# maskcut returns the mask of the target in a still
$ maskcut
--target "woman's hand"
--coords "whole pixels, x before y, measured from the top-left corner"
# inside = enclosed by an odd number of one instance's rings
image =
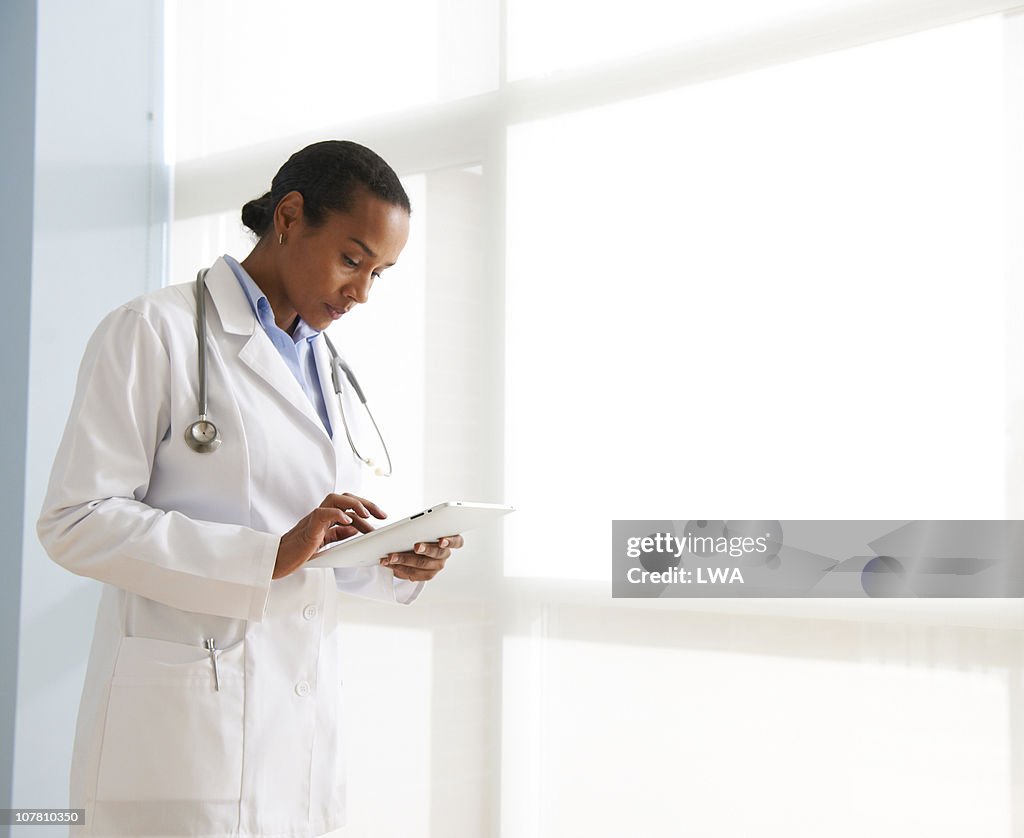
[[[386,513],[378,506],[367,499],[346,493],[328,495],[320,505],[301,520],[281,538],[272,579],[277,579],[286,576],[301,567],[321,547],[359,533],[371,532],[375,527],[368,519],[371,514],[378,519],[387,518]]]
[[[391,568],[396,577],[413,581],[425,581],[431,579],[442,570],[453,550],[464,546],[463,536],[457,534],[443,537],[435,542],[422,542],[414,545],[414,551],[389,554],[380,560],[380,564]]]

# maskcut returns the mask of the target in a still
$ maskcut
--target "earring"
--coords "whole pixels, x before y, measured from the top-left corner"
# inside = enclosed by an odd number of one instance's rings
[[[280,232],[279,237],[279,244],[282,245],[284,244],[284,234]]]

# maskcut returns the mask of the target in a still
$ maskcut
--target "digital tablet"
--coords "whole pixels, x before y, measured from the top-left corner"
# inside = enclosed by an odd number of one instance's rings
[[[375,565],[382,558],[391,553],[412,551],[416,543],[436,541],[445,536],[460,534],[493,521],[513,511],[513,507],[496,504],[448,501],[433,506],[401,520],[381,526],[370,533],[361,533],[321,548],[303,567],[351,567]]]

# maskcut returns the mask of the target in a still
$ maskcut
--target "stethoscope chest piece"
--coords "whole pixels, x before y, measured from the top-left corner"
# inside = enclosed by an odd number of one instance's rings
[[[199,453],[205,453],[214,451],[220,446],[221,442],[218,429],[214,423],[202,416],[187,427],[185,433],[185,439],[188,446],[193,450]]]
[[[187,445],[193,450],[199,453],[208,453],[217,449],[222,442],[216,425],[207,418],[207,379],[206,360],[207,344],[205,306],[205,281],[206,269],[198,273],[195,290],[197,309],[198,361],[199,383],[199,414],[197,420],[187,427],[184,435]]]

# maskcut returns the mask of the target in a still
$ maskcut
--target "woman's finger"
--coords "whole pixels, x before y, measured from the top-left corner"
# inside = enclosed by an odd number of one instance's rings
[[[354,519],[340,509],[328,507],[319,507],[311,512],[305,520],[305,525],[301,528],[306,539],[310,544],[314,544],[318,547],[324,540],[329,529],[336,525],[350,525]]]
[[[382,558],[379,563],[392,568],[401,567],[412,569],[429,569],[438,570],[442,569],[449,555],[431,556],[419,555],[409,552],[392,553]]]
[[[334,493],[326,497],[322,505],[324,506],[337,508],[346,511],[351,511],[360,517],[367,518],[370,514],[366,507],[362,502],[360,498],[347,494],[340,494]]]
[[[353,517],[351,526],[361,533],[368,533],[373,531],[375,527],[371,521],[364,518],[357,517]]]
[[[381,560],[382,564],[390,568],[396,577],[412,581],[425,581],[431,579],[444,568],[445,559],[437,559],[418,556],[412,553],[401,553],[391,554]]]
[[[387,517],[387,515],[381,507],[368,499],[349,494],[348,497],[353,498],[361,503],[363,507],[379,519],[383,519]]]
[[[329,529],[326,534],[324,541],[325,544],[335,543],[360,533],[355,525],[338,525]]]
[[[367,499],[348,493],[332,493],[325,498],[321,506],[329,506],[352,511],[364,519],[372,515],[377,518],[382,519],[387,517],[386,513],[375,503]]]
[[[451,551],[449,547],[443,546],[445,543],[443,539],[441,542],[423,542],[415,545],[412,553],[421,556],[432,558],[449,558]]]

